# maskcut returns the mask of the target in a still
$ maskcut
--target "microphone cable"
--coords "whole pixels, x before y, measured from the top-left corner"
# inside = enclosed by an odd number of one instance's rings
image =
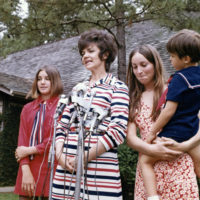
[[[49,124],[51,124],[50,135],[48,139],[48,141],[45,147],[44,153],[43,155],[43,159],[40,165],[39,170],[39,171],[36,183],[35,182],[35,187],[34,191],[33,200],[35,199],[35,195],[36,191],[40,176],[42,167],[43,166],[47,151],[48,147],[48,145],[50,141],[52,134],[53,130],[52,132],[53,129],[52,124],[52,118]],[[43,189],[45,188],[44,187],[48,174],[49,169],[49,165],[48,168],[44,183],[43,184]],[[43,190],[42,193],[43,194],[44,194],[44,190]]]

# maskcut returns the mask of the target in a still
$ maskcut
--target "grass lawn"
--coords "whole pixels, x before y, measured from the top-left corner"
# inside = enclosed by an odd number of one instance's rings
[[[18,200],[18,195],[16,195],[12,193],[0,193],[0,200]]]

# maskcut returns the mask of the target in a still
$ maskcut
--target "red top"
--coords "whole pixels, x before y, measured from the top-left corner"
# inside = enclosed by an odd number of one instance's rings
[[[162,107],[163,109],[163,107],[166,102],[166,98],[168,91],[168,87],[167,87],[161,96],[158,102],[157,108],[156,109],[157,111],[161,109]],[[169,84],[173,77],[173,75],[171,75],[167,82]]]
[[[48,160],[49,150],[51,143],[53,135],[54,119],[53,120],[54,113],[59,99],[58,97],[54,97],[46,101],[46,107],[44,125],[43,123],[44,130],[43,135],[43,139],[42,143],[35,146],[39,154],[35,154],[33,160],[30,160],[29,157],[23,158],[20,162],[16,183],[14,193],[21,195],[28,195],[21,190],[22,177],[22,173],[21,166],[25,164],[29,164],[32,173],[35,180],[36,185],[36,189],[35,196],[39,196],[41,195],[48,196],[49,192],[50,170],[50,166],[48,172]],[[35,100],[25,105],[21,113],[20,120],[20,124],[18,140],[18,146],[29,146],[29,142],[31,134],[33,124],[36,113],[39,109],[40,105],[42,102],[41,96]],[[56,166],[54,170],[55,173]],[[46,178],[46,183],[45,181]],[[43,189],[44,186],[44,191]]]

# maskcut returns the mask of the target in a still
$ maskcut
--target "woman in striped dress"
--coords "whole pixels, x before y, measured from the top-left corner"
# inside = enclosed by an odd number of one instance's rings
[[[64,199],[68,199],[113,200],[122,199],[121,183],[118,160],[117,153],[117,147],[122,144],[126,136],[129,100],[127,86],[109,73],[110,64],[114,61],[117,51],[115,42],[112,36],[105,31],[97,30],[92,30],[82,34],[78,43],[79,51],[82,57],[82,63],[91,73],[90,79],[74,87],[71,98],[72,103],[68,104],[64,111],[61,119],[57,127],[56,136],[56,157],[59,163],[57,167],[53,182],[52,197],[53,200]],[[78,167],[76,161],[78,136],[80,129],[80,123],[83,127],[84,147],[83,154],[84,169],[81,177],[80,192],[77,199],[76,189],[78,181],[74,172]],[[82,124],[81,114],[76,115],[77,109],[83,112],[85,117]]]

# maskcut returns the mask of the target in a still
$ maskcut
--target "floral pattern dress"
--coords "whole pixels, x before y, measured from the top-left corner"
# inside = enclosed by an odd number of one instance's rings
[[[173,161],[159,161],[155,164],[154,168],[156,176],[157,182],[157,193],[161,196],[162,200],[199,200],[198,186],[197,184],[196,175],[195,175],[193,162],[189,154],[185,153]],[[150,116],[151,112],[151,108],[143,103],[141,103],[141,110],[136,117],[136,122],[137,126],[140,130],[141,139],[145,140],[148,133],[153,123],[149,116]],[[137,166],[136,179],[134,196],[134,200],[145,200],[147,199],[146,195],[140,167],[139,162]]]

